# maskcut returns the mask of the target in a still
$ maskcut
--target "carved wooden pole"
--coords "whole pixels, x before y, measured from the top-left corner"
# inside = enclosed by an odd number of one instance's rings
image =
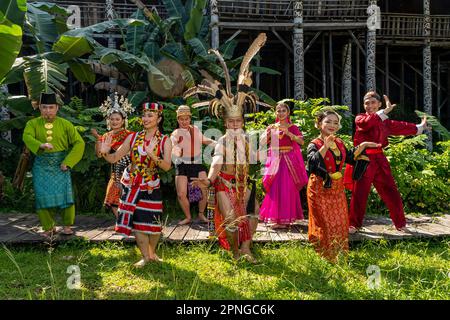
[[[294,28],[293,32],[294,62],[294,98],[297,100],[304,100],[304,59],[303,26],[303,0],[296,0],[294,3]]]
[[[5,105],[0,105],[0,121],[9,120],[10,120],[10,115],[8,109]],[[11,136],[11,131],[3,131],[5,132],[1,132],[0,137],[10,142],[12,141]],[[8,95],[8,86],[6,85],[0,85],[0,93],[7,95]]]
[[[211,46],[214,50],[219,48],[219,24],[218,5],[217,0],[210,0],[211,20],[210,24],[211,30]]]
[[[431,48],[430,41],[431,29],[430,6],[430,0],[423,0],[424,14],[424,33],[425,43],[423,49],[423,94],[424,112],[432,116],[432,83],[431,79],[432,75],[431,64]],[[427,132],[428,139],[427,140],[427,149],[431,151],[432,149],[432,136],[431,132]]]
[[[348,44],[343,47],[343,61],[344,61],[343,65],[342,88],[343,86],[342,95],[342,105],[345,105],[349,107],[349,113],[351,113],[352,107],[352,50],[351,39]]]
[[[113,5],[114,0],[106,0],[106,16],[109,22],[115,18],[115,14],[114,10]],[[112,77],[109,77],[110,88],[110,92],[111,98],[114,98],[113,91],[117,84],[117,79]],[[108,39],[108,48],[115,49],[116,47],[112,32],[110,32]]]
[[[377,0],[370,0],[370,4],[367,10],[369,16],[367,20],[367,25],[368,29],[367,33],[366,54],[366,90],[376,90],[376,30],[381,28],[380,23],[380,9],[377,5]]]

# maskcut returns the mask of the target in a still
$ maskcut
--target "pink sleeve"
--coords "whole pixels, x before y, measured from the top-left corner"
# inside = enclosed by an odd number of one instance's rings
[[[303,138],[303,136],[301,132],[296,125],[293,125],[289,127],[289,131],[297,136],[299,136]]]

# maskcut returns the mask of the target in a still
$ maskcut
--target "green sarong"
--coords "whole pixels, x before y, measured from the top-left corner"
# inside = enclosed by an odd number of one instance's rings
[[[64,150],[63,152],[45,153],[41,155],[37,155],[34,162],[32,170],[33,180],[35,195],[35,201],[36,209],[55,208],[67,208],[74,204],[71,179],[70,171],[61,171],[60,166],[67,154]]]

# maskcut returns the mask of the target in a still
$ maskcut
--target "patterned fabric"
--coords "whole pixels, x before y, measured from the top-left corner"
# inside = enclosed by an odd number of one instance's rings
[[[104,201],[104,205],[108,208],[112,207],[113,206],[117,207],[119,205],[119,201],[122,193],[122,187],[120,183],[116,182],[114,178],[112,176],[109,181],[107,186],[106,193]]]
[[[278,150],[273,150],[273,145],[269,150],[263,178],[262,180],[266,193],[260,209],[260,219],[266,223],[289,224],[294,222],[298,219],[303,219],[303,210],[301,204],[299,191],[306,185],[308,178],[300,148],[297,142],[293,141],[279,129],[277,125],[273,125],[268,128],[268,140],[271,141],[278,138]],[[289,125],[288,131],[297,136],[303,136],[296,125]]]
[[[147,190],[150,192],[154,189],[158,189],[160,186],[160,182],[157,165],[145,152],[145,147],[147,143],[145,140],[145,131],[141,131],[133,134],[130,145],[131,146],[131,150],[130,154],[132,163],[130,170],[125,169],[121,181],[125,186],[137,186],[142,190]],[[163,157],[164,146],[167,136],[163,135],[157,130],[154,136],[158,139],[158,143],[153,151],[154,155],[160,158]]]
[[[335,262],[339,252],[343,252],[348,251],[348,211],[347,202],[344,190],[343,179],[333,180],[331,188],[324,188],[324,184],[323,179],[311,173],[307,189],[307,194],[309,213],[309,222],[308,233],[309,241],[314,245],[315,249],[327,259]]]
[[[111,176],[107,186],[106,193],[104,201],[104,205],[109,208],[112,206],[118,206],[122,190],[120,180],[122,176],[125,169],[131,164],[131,160],[129,155],[126,155],[117,162],[111,165]],[[122,145],[124,141],[132,132],[124,129],[113,135],[112,136],[111,154],[116,152],[118,148]],[[105,139],[107,134],[105,134],[101,139]]]
[[[67,155],[67,152],[56,152],[54,153],[46,153],[36,156],[32,170],[34,190],[35,190],[35,201],[36,209],[57,208],[66,208],[71,206],[74,202],[73,198],[70,171],[61,171],[60,166]]]
[[[223,191],[225,192],[230,202],[232,208],[235,214],[235,218],[239,220],[238,229],[238,240],[239,244],[245,241],[252,239],[249,222],[246,216],[246,206],[244,197],[238,197],[238,193],[236,189],[235,176],[220,172],[218,177],[215,181],[214,185],[216,193]],[[214,222],[219,243],[225,250],[230,250],[230,245],[227,240],[224,222],[224,215],[220,211],[217,201],[217,196],[216,198],[216,204],[214,218]],[[240,194],[244,193],[244,188],[241,189]]]
[[[115,230],[118,233],[128,236],[134,231],[149,234],[160,234],[162,229],[161,218],[163,206],[160,188],[160,180],[156,164],[145,152],[145,131],[133,134],[131,141],[131,151],[132,169],[125,169],[121,180],[124,188],[121,198],[118,211],[119,215]],[[158,138],[159,142],[153,151],[158,157],[163,156],[164,144],[167,138],[158,131],[154,135]]]
[[[125,187],[122,196],[120,200],[118,220],[116,224],[115,231],[126,236],[130,236],[132,232],[141,232],[147,234],[159,234],[162,230],[162,223],[161,219],[163,208],[161,193],[160,189],[156,189],[149,193],[138,188],[129,188]]]

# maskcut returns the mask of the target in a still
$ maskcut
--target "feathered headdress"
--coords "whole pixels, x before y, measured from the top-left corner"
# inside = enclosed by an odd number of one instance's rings
[[[107,118],[108,130],[110,130],[109,119],[110,115],[114,113],[120,113],[125,120],[125,127],[127,127],[127,115],[133,113],[135,109],[132,105],[128,100],[128,99],[123,96],[119,97],[117,92],[114,93],[114,102],[109,95],[107,98],[101,105],[98,110]]]
[[[185,91],[183,96],[185,99],[196,94],[205,94],[213,98],[209,100],[193,104],[192,108],[209,105],[209,109],[210,113],[218,118],[222,116],[226,117],[234,117],[243,116],[245,106],[247,106],[247,111],[256,112],[256,104],[268,107],[272,107],[258,100],[258,96],[250,89],[252,82],[252,73],[249,68],[251,60],[259,51],[265,43],[267,38],[265,33],[260,33],[250,46],[245,55],[241,64],[236,89],[236,94],[231,93],[231,82],[228,68],[222,56],[217,50],[211,49],[208,52],[216,55],[223,70],[225,78],[225,87],[218,81],[213,78],[210,74],[203,70],[200,71],[204,78],[202,83]]]

